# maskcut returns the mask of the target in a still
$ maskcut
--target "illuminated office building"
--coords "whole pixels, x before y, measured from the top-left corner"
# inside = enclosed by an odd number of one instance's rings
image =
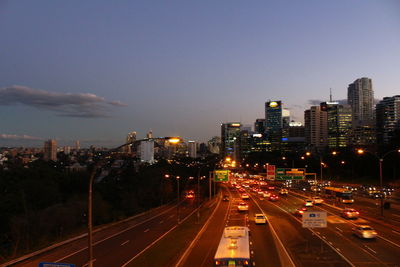
[[[238,149],[238,143],[237,139],[239,138],[240,134],[241,127],[241,123],[235,122],[231,122],[233,123],[225,123],[221,124],[221,154],[223,157],[227,157],[227,156],[231,157],[236,160],[238,157],[239,152]]]

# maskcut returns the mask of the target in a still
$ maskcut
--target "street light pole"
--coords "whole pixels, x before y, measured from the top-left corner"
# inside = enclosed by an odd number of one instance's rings
[[[177,202],[178,200],[177,205],[177,223],[180,224],[180,216],[179,212],[180,196],[180,176],[176,176],[177,184]]]
[[[92,172],[90,173],[88,191],[88,212],[87,210],[88,224],[87,226],[88,230],[88,267],[93,267],[93,196],[92,198],[93,192],[93,188],[94,178],[98,169],[102,165],[106,155],[108,155],[113,152],[117,151],[123,147],[144,141],[159,140],[168,140],[168,142],[172,144],[176,144],[182,141],[180,137],[161,137],[159,138],[148,138],[144,139],[136,140],[132,142],[126,143],[108,151],[105,155],[103,155],[98,162],[94,164]],[[178,187],[179,189],[179,182]],[[179,223],[179,216],[178,221]]]
[[[381,216],[383,216],[383,191],[382,193],[383,185],[383,174],[382,170],[383,158],[379,158],[379,166],[380,180],[380,184],[381,192],[380,197],[381,202],[380,205],[381,203],[380,207],[381,205],[380,213],[381,211]]]

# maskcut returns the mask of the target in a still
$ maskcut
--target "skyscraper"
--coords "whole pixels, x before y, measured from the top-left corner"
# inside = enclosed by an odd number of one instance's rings
[[[197,143],[194,141],[188,141],[188,153],[190,158],[197,158]]]
[[[132,143],[136,141],[136,132],[135,131],[128,133],[128,134],[126,138],[126,144],[128,143]],[[124,146],[124,152],[127,153],[132,153],[132,145],[128,145]]]
[[[374,122],[374,114],[373,105],[374,95],[372,85],[372,80],[368,78],[364,77],[354,81],[353,83],[348,86],[348,103],[351,107],[352,113],[352,122],[353,128],[360,126],[373,126]]]
[[[264,134],[265,130],[265,119],[256,119],[254,126],[254,130],[255,132],[260,134]]]
[[[322,111],[320,106],[311,106],[310,109],[306,110],[304,114],[305,126],[305,133],[306,143],[316,148],[321,149],[328,145],[327,139],[328,141],[327,118],[327,112],[323,110]]]
[[[347,105],[341,105],[337,102],[324,102],[320,105],[322,111],[327,111],[327,119],[328,141],[328,146],[331,148],[347,147],[350,143],[352,130],[352,116],[351,107]]]
[[[51,139],[50,139],[44,142],[44,160],[46,161],[53,160],[51,161],[56,161],[57,159],[57,144],[55,140]]]
[[[283,110],[281,101],[269,101],[265,103],[265,130],[267,137],[271,144],[271,150],[280,150],[282,141],[283,120],[282,117]]]
[[[233,123],[225,123],[221,124],[221,155],[224,157],[228,157],[226,156],[232,157],[236,160],[239,152],[237,146],[237,139],[239,138],[241,127],[241,123],[235,122],[231,122]]]
[[[400,94],[392,97],[384,97],[376,106],[376,122],[377,144],[388,144],[393,136],[396,130],[400,129]]]

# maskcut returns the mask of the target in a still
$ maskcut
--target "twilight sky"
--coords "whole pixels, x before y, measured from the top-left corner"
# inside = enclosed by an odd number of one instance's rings
[[[0,146],[41,145],[44,139],[55,138],[60,145],[71,145],[73,140],[81,140],[82,145],[111,146],[122,144],[128,131],[137,131],[140,139],[151,128],[155,136],[178,136],[203,142],[220,133],[220,122],[239,121],[245,124],[253,124],[256,118],[264,118],[264,102],[270,100],[282,100],[285,107],[290,109],[294,120],[303,121],[303,112],[315,100],[328,100],[330,87],[336,100],[347,98],[347,85],[360,77],[372,77],[376,99],[400,94],[400,1],[336,0],[273,1],[215,0],[190,1],[160,0],[127,1],[77,0],[64,1],[44,0],[2,0],[0,6]]]

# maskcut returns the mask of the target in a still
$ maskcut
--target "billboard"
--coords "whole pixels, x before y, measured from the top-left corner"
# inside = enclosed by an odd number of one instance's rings
[[[266,176],[268,180],[274,180],[275,178],[275,165],[267,165],[266,167],[266,171],[267,175]]]

